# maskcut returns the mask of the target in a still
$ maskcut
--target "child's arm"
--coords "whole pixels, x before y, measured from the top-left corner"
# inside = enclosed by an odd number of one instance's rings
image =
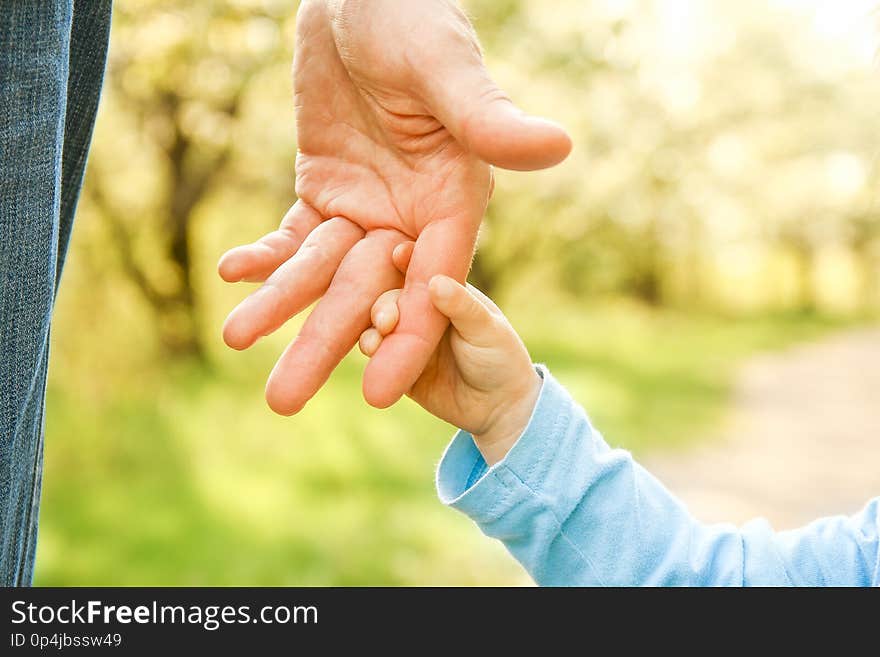
[[[797,531],[774,533],[765,520],[754,521],[741,528],[730,525],[704,525],[695,520],[679,500],[623,450],[609,448],[582,410],[547,372],[540,397],[526,430],[502,461],[487,469],[469,434],[460,431],[447,450],[438,471],[437,486],[442,500],[472,517],[487,535],[500,538],[540,585],[802,585],[876,585],[878,581],[878,529],[880,525],[880,499],[873,500],[858,516],[823,519]]]
[[[438,471],[437,487],[442,500],[472,517],[486,534],[500,539],[540,585],[878,585],[879,572],[878,531],[880,527],[880,497],[855,516],[823,519],[796,531],[774,533],[765,520],[754,521],[740,529],[730,525],[703,525],[692,518],[687,509],[625,451],[609,448],[578,405],[549,373],[539,367],[537,398],[510,393],[528,389],[535,371],[511,327],[485,297],[446,278],[432,280],[430,291],[436,307],[453,322],[428,371],[410,395],[431,412],[459,426],[478,426],[481,433],[459,432],[446,451]],[[394,292],[377,301],[373,315],[375,327],[362,335],[361,348],[369,356],[397,322]]]

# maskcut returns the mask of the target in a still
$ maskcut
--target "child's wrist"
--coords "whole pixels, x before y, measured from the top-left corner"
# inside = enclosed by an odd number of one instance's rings
[[[530,375],[526,378],[521,388],[507,397],[506,402],[499,405],[495,412],[493,420],[485,431],[478,434],[473,434],[475,444],[490,467],[503,459],[526,429],[537,402],[541,390],[543,379],[533,368]]]

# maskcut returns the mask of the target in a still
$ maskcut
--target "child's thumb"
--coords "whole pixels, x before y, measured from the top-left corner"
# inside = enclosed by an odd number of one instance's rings
[[[430,280],[429,289],[432,302],[439,312],[448,318],[458,333],[468,342],[477,346],[490,346],[493,342],[493,328],[495,324],[495,318],[487,306],[467,288],[448,276],[436,275]]]

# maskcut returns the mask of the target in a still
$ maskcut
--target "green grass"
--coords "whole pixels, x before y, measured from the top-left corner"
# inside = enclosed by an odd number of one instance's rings
[[[465,517],[440,505],[433,490],[433,470],[452,429],[405,401],[386,412],[368,408],[360,396],[361,357],[350,357],[303,413],[291,419],[273,416],[262,399],[263,381],[281,342],[276,339],[247,354],[220,354],[212,371],[183,366],[113,366],[124,375],[111,385],[98,385],[101,372],[56,365],[52,372],[48,396],[46,471],[36,583],[42,585],[232,585],[490,584],[527,582],[526,577],[500,546],[482,536]],[[580,310],[567,306],[513,316],[536,360],[543,361],[585,406],[610,443],[637,451],[684,446],[706,434],[722,413],[735,367],[748,354],[821,335],[839,323],[808,316],[779,316],[737,321],[628,307]]]
[[[552,372],[585,407],[610,444],[626,448],[638,454],[647,449],[685,447],[690,442],[701,438],[718,420],[724,410],[737,364],[753,353],[780,349],[790,344],[814,339],[828,332],[846,326],[847,322],[827,317],[798,313],[739,318],[655,310],[628,304],[623,304],[596,312],[559,304],[544,312],[531,312],[527,318],[510,318],[526,338],[533,360],[549,364]]]

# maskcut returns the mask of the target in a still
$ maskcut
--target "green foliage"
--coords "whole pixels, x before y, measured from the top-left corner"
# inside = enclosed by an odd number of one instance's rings
[[[501,174],[480,255],[481,278],[498,285],[531,275],[531,268],[553,254],[556,284],[581,293],[631,295],[650,303],[671,303],[733,311],[815,309],[843,314],[876,307],[880,299],[880,215],[876,201],[878,175],[872,113],[880,108],[874,57],[878,42],[864,2],[821,8],[818,2],[781,3],[770,12],[765,1],[691,3],[642,1],[601,3],[562,0],[549,7],[539,2],[500,3],[473,1],[473,13],[498,16],[499,24],[488,30],[487,57],[491,69],[512,97],[532,111],[552,116],[571,129],[576,147],[569,161],[543,174]],[[510,239],[530,248],[511,248]]]

